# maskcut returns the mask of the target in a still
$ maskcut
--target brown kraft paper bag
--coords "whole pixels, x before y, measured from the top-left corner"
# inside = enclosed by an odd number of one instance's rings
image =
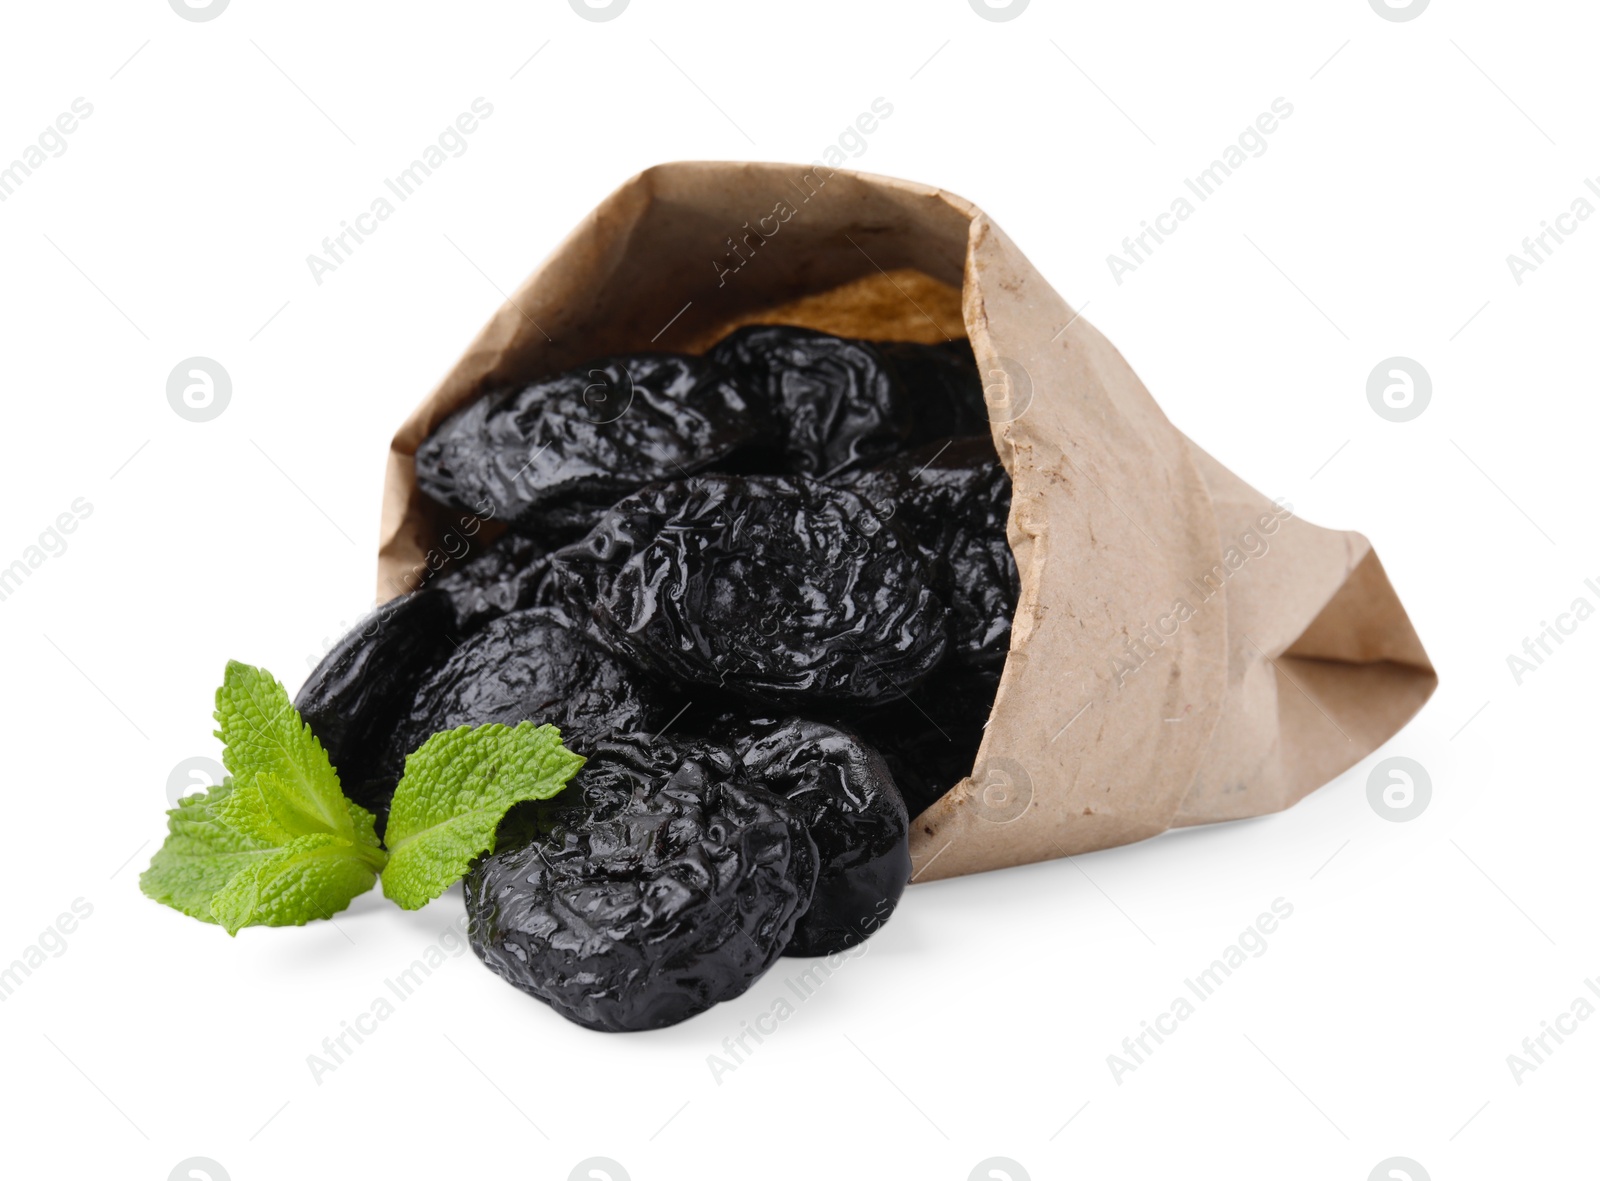
[[[1131,843],[1174,827],[1259,815],[1287,807],[1377,749],[1422,707],[1438,679],[1374,551],[1362,535],[1311,526],[1254,490],[1175,429],[1115,347],[1073,311],[981,209],[935,187],[815,166],[682,162],[645,170],[602,201],[493,316],[464,355],[393,437],[388,463],[379,552],[379,600],[411,590],[481,523],[429,501],[416,490],[412,458],[420,442],[449,414],[494,385],[539,378],[609,353],[656,349],[697,353],[744,322],[792,323],[861,338],[936,341],[966,334],[983,370],[994,444],[1015,485],[1008,534],[1022,580],[1011,648],[974,770],[912,822],[914,882],[977,872]]]

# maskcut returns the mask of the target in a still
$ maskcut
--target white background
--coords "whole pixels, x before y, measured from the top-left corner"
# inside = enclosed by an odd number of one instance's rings
[[[1365,1],[1033,5],[1016,20],[984,21],[962,0],[777,5],[641,0],[605,24],[580,19],[563,0],[438,5],[237,0],[215,21],[181,20],[164,1],[7,5],[0,96],[0,163],[19,153],[80,95],[94,112],[0,208],[0,316],[6,389],[0,566],[18,557],[78,497],[93,513],[0,609],[7,778],[0,963],[11,961],[80,897],[93,913],[0,1007],[7,1174],[165,1179],[182,1158],[211,1157],[232,1177],[566,1176],[582,1158],[611,1157],[633,1178],[966,1177],[982,1158],[1009,1157],[1031,1176],[1365,1179],[1381,1159],[1406,1155],[1444,1179],[1591,1175],[1600,1021],[1591,1020],[1518,1085],[1505,1060],[1600,975],[1593,903],[1600,622],[1587,622],[1518,686],[1505,659],[1600,577],[1594,523],[1596,218],[1518,286],[1504,260],[1599,177],[1591,5],[1441,0],[1412,22],[1382,20]],[[322,649],[370,604],[383,459],[390,434],[502,300],[586,211],[638,168],[681,157],[811,161],[878,96],[894,106],[853,166],[945,186],[988,210],[1053,284],[1123,350],[1176,424],[1269,496],[1286,496],[1305,519],[1370,535],[1442,675],[1438,695],[1388,747],[1287,813],[1061,862],[914,888],[892,924],[719,1084],[706,1059],[782,993],[788,960],[739,1000],[655,1035],[599,1036],[565,1023],[463,957],[452,959],[319,1086],[305,1060],[459,917],[459,892],[408,916],[372,893],[332,924],[226,935],[144,899],[135,880],[159,841],[169,771],[189,756],[216,756],[210,697],[229,656],[268,666],[294,688]],[[304,260],[480,95],[495,111],[447,166],[319,287]],[[1106,1060],[1277,897],[1295,911],[1250,963],[1134,1073],[1114,1082]],[[1295,114],[1151,260],[1117,285],[1105,260],[1281,95]],[[1367,373],[1397,353],[1427,367],[1434,399],[1414,422],[1385,422],[1366,403]],[[1434,783],[1424,815],[1392,824],[1368,806],[1367,772],[1391,753],[1420,760]],[[217,358],[234,380],[226,412],[194,424],[168,407],[166,375],[193,354]]]

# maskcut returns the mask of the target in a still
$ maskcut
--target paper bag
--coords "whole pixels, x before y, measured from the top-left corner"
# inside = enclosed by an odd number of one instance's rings
[[[1008,533],[1022,581],[1010,652],[973,772],[912,822],[913,880],[924,881],[1118,846],[1180,826],[1251,816],[1285,808],[1373,751],[1415,714],[1436,686],[1436,675],[1376,555],[1362,535],[1313,527],[1252,489],[1174,428],[1116,349],[1060,297],[980,208],[933,187],[817,166],[683,162],[644,171],[603,201],[494,315],[454,368],[394,435],[388,463],[379,554],[379,599],[409,590],[460,549],[462,532],[488,526],[430,502],[416,490],[412,458],[418,445],[447,415],[492,386],[547,376],[607,353],[654,349],[699,353],[736,325],[757,321],[798,324],[856,337],[933,341],[966,334],[984,374],[994,442],[1015,486]]]

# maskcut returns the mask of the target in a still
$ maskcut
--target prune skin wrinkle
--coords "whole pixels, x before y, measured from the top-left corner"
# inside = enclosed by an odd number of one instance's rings
[[[901,450],[913,436],[913,407],[894,370],[872,343],[796,327],[757,325],[736,330],[713,347],[707,355],[735,375],[740,384],[767,403],[781,430],[783,462],[788,472],[825,478],[858,468]]]
[[[746,447],[773,439],[773,425],[761,404],[747,395],[726,371],[707,359],[664,353],[640,353],[602,359],[531,384],[489,391],[445,420],[419,447],[415,458],[417,485],[426,495],[447,505],[479,511],[486,504],[493,516],[521,530],[555,539],[581,534],[600,510],[648,482],[698,471]]]
[[[468,635],[500,616],[532,606],[543,605],[541,591],[548,565],[544,560],[544,547],[533,538],[509,531],[475,557],[447,571],[429,583],[429,588],[449,600],[455,613],[457,629],[461,635]]]
[[[454,647],[456,632],[455,615],[447,598],[425,588],[384,603],[349,630],[313,670],[295,697],[294,707],[322,745],[339,776],[345,795],[370,810],[385,809],[400,774],[390,755],[393,734],[406,715],[418,687]]]
[[[801,477],[707,475],[648,487],[607,510],[587,537],[551,555],[573,617],[587,611],[599,639],[614,651],[665,678],[710,686],[774,704],[831,698],[859,705],[894,699],[937,667],[946,650],[946,608],[930,585],[933,575],[926,558],[893,521],[879,520],[859,495]]]
[[[521,814],[522,843],[501,847],[469,871],[464,886],[470,944],[489,969],[578,1024],[602,1031],[639,1031],[672,1025],[744,992],[781,954],[816,885],[816,850],[799,815],[785,800],[753,782],[730,749],[714,742],[644,740],[603,744],[561,794]]]
[[[397,728],[392,756],[401,760],[434,733],[464,725],[546,723],[559,727],[567,747],[585,754],[587,745],[618,733],[652,731],[670,717],[663,690],[642,673],[593,644],[559,609],[534,608],[505,615],[464,640],[416,691],[403,724]]]
[[[1011,625],[1020,591],[1019,573],[1006,534],[1012,491],[1011,481],[987,437],[936,440],[841,481],[864,498],[876,514],[894,520],[920,547],[936,572],[935,587],[950,607],[950,658],[963,663],[993,667],[1003,664],[1009,650]]]
[[[785,953],[792,956],[826,956],[860,944],[888,921],[911,875],[908,812],[883,757],[850,731],[793,716],[776,724],[754,723],[734,729],[729,736],[748,774],[763,786],[785,798],[800,813],[818,850],[819,875],[810,909],[801,918]]]

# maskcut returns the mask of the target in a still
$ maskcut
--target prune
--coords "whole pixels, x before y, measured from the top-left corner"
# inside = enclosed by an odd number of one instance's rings
[[[865,498],[879,515],[893,518],[932,560],[937,574],[935,587],[950,607],[951,657],[972,664],[999,665],[1005,661],[1020,587],[1017,567],[1005,531],[1011,503],[1011,481],[987,437],[942,440],[894,458],[873,469],[849,477],[847,486]]]
[[[408,712],[415,692],[433,668],[454,648],[455,616],[448,599],[426,588],[386,602],[353,627],[323,658],[301,688],[293,705],[319,740],[338,773],[346,796],[374,811],[385,808],[399,775],[388,754],[394,731]]]
[[[861,467],[900,450],[912,436],[913,406],[894,371],[873,344],[797,327],[759,325],[738,329],[714,346],[707,356],[729,370],[751,393],[765,399],[781,429],[786,470],[824,478]]]
[[[893,698],[937,666],[946,648],[945,608],[928,584],[931,576],[925,559],[895,523],[879,520],[857,494],[799,477],[706,476],[652,486],[620,502],[600,519],[588,537],[551,555],[574,616],[587,609],[602,642],[629,659],[670,678],[728,689],[754,699],[777,703],[829,696],[867,703]]]
[[[487,503],[496,517],[524,530],[562,538],[582,533],[599,510],[647,482],[693,472],[771,435],[773,428],[760,403],[753,402],[726,372],[705,359],[662,353],[643,353],[608,358],[523,386],[490,391],[447,419],[420,446],[415,457],[418,486],[433,499],[477,512]]]
[[[404,722],[397,728],[390,759],[401,761],[432,734],[464,725],[513,724],[526,720],[558,726],[568,747],[585,754],[587,746],[612,734],[653,730],[667,719],[662,691],[643,675],[596,646],[557,609],[535,608],[504,615],[468,638],[417,689]]]
[[[990,421],[982,381],[970,342],[962,338],[934,344],[893,341],[874,342],[876,346],[898,377],[913,407],[915,424],[912,444],[948,437],[987,434]]]
[[[881,751],[913,819],[972,772],[999,681],[1000,668],[946,665],[900,702],[860,718],[856,727],[864,739]]]
[[[577,1024],[604,1031],[648,1030],[674,1024],[744,992],[780,956],[811,897],[816,878],[816,849],[790,804],[754,783],[729,749],[715,744],[657,741],[639,745],[609,744],[600,749],[561,794],[539,807],[538,834],[527,843],[500,848],[469,871],[464,888],[471,946],[491,970]]]
[[[790,718],[775,726],[755,726],[732,737],[745,769],[757,783],[787,799],[799,811],[818,850],[819,874],[811,905],[798,922],[785,955],[818,956],[843,951],[864,941],[888,920],[912,872],[908,844],[909,821],[906,806],[881,755],[850,732],[810,720]]]
[[[509,531],[477,556],[431,581],[428,587],[449,600],[454,610],[459,634],[468,635],[499,616],[543,603],[541,592],[549,566],[544,560],[544,547],[532,537]]]

